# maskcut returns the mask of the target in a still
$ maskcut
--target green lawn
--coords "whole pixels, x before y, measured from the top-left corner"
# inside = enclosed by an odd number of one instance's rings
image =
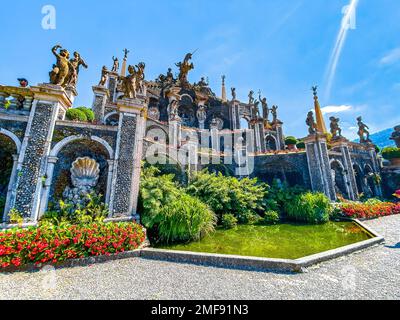
[[[337,248],[358,242],[366,240],[371,238],[364,230],[354,223],[350,222],[331,222],[321,225],[308,225],[292,224],[286,223],[273,226],[241,225],[234,229],[230,230],[225,230],[219,229],[212,234],[199,241],[186,244],[173,245],[160,247],[164,249],[198,252],[239,255],[272,258],[276,258],[295,259]]]

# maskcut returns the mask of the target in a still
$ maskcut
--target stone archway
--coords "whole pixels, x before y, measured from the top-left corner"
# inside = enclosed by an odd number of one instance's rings
[[[56,202],[61,199],[64,191],[67,186],[71,187],[71,175],[70,170],[74,162],[79,158],[89,158],[95,160],[99,165],[99,178],[94,190],[103,196],[103,201],[108,204],[109,203],[112,179],[114,167],[114,151],[108,143],[101,138],[94,136],[89,137],[79,136],[70,136],[57,143],[52,149],[48,158],[47,171],[46,173],[47,177],[43,190],[40,209],[40,216],[47,210],[49,201]]]
[[[271,151],[276,151],[277,149],[277,141],[275,137],[269,134],[265,138],[266,150]]]
[[[19,139],[11,132],[7,130],[0,128],[0,164],[1,162],[0,171],[0,222],[6,220],[8,211],[15,195],[13,194],[17,171],[18,157],[21,147],[21,143]]]

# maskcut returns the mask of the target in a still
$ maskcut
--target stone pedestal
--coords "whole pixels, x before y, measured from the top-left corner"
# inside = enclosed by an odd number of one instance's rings
[[[115,102],[116,100],[116,92],[118,81],[119,76],[117,72],[109,72],[108,75],[108,86],[107,88],[109,92],[109,97],[111,102]]]
[[[304,141],[306,146],[306,150],[312,190],[316,192],[320,192],[324,193],[327,197],[334,201],[336,198],[335,190],[331,172],[329,158],[328,153],[326,136],[322,134],[315,134],[307,136]]]
[[[104,123],[105,107],[107,100],[110,96],[109,91],[108,89],[102,86],[93,86],[92,88],[94,93],[94,97],[93,102],[92,109],[95,115],[95,121],[99,123]]]
[[[72,106],[72,102],[62,87],[48,84],[43,84],[36,87],[30,87],[34,95],[34,100],[30,114],[25,136],[22,143],[21,150],[18,161],[15,197],[11,205],[26,218],[36,222],[38,217],[43,181],[46,175],[46,161],[50,151],[51,144],[55,123],[60,109],[67,109]]]
[[[147,109],[146,98],[139,95],[137,99],[121,99],[117,101],[117,105],[119,114],[119,126],[115,159],[112,182],[112,189],[110,193],[110,209],[112,218],[131,217],[139,219],[136,212],[139,188],[143,141],[145,133],[145,120]]]

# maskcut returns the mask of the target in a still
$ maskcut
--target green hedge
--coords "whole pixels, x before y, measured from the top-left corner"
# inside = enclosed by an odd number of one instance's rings
[[[75,121],[87,122],[88,120],[86,114],[82,111],[81,110],[72,108],[73,109],[68,109],[66,113],[66,117],[68,120]]]
[[[80,107],[76,109],[79,110],[83,112],[86,116],[87,117],[87,121],[92,122],[93,122],[95,117],[94,113],[91,109],[84,107]]]
[[[285,144],[288,145],[296,145],[298,143],[298,139],[292,136],[289,136],[285,138]]]
[[[394,147],[387,147],[382,150],[382,154],[383,158],[389,160],[397,158],[400,158],[400,148]]]

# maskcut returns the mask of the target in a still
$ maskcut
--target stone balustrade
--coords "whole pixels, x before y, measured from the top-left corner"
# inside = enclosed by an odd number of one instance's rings
[[[0,110],[19,111],[23,111],[30,112],[32,106],[33,98],[34,100],[34,95],[30,88],[17,87],[9,86],[0,86]]]

